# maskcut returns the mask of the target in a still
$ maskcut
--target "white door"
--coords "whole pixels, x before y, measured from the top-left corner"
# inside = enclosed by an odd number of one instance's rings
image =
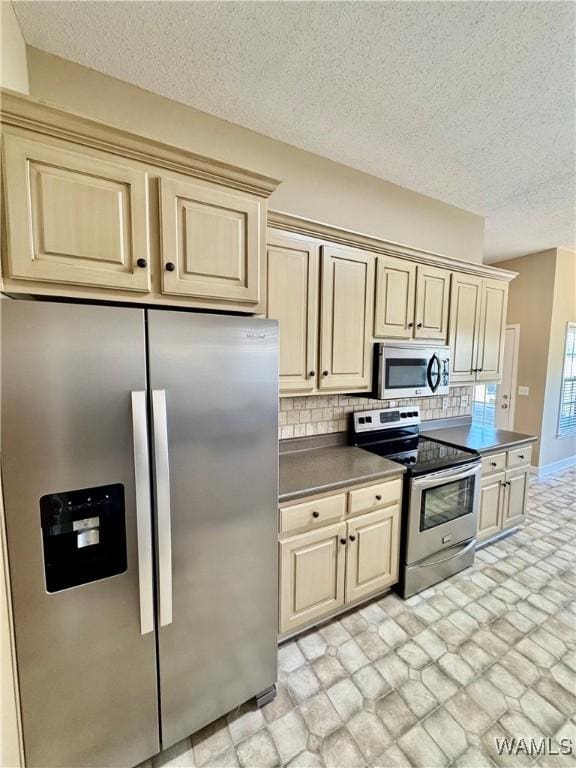
[[[495,426],[500,429],[513,430],[514,426],[514,416],[516,397],[516,389],[520,327],[516,324],[507,326],[505,330],[505,335],[502,379],[501,383],[497,385],[496,400]]]

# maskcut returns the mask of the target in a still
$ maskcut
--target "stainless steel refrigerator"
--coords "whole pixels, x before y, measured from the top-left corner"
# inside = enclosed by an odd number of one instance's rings
[[[270,689],[276,679],[277,579],[277,411],[278,407],[277,324],[268,320],[159,310],[2,300],[2,400],[1,461],[26,766],[131,766],[168,747],[252,697]]]

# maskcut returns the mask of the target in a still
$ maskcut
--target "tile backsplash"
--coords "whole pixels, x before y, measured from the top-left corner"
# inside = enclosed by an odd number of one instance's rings
[[[284,439],[344,431],[348,429],[349,414],[356,411],[390,407],[390,401],[385,401],[351,395],[342,395],[338,394],[295,397],[284,397],[280,399],[279,426],[279,438]],[[393,401],[396,407],[419,406],[422,420],[426,420],[471,415],[474,388],[471,386],[451,386],[448,396],[407,399]],[[449,397],[449,407],[443,410],[442,406],[444,397]],[[468,404],[462,408],[461,403],[462,396],[468,396]]]

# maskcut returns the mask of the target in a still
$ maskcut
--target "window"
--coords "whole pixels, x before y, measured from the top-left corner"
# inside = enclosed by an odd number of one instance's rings
[[[568,322],[567,327],[563,366],[560,407],[559,411],[558,432],[558,436],[572,435],[576,433],[576,322]]]
[[[472,420],[475,425],[493,427],[495,424],[496,402],[497,383],[491,383],[483,385],[476,385],[474,389],[474,397],[472,407]]]

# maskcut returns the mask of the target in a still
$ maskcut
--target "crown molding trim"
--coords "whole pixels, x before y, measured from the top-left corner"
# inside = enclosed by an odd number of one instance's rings
[[[519,273],[487,265],[474,263],[432,252],[381,239],[362,233],[307,219],[283,212],[272,210],[268,210],[268,227],[341,245],[372,251],[377,254],[394,256],[419,263],[487,278],[512,281]]]
[[[2,124],[57,138],[140,162],[164,168],[266,198],[276,189],[280,182],[272,178],[145,137],[134,134],[119,128],[7,89],[0,89],[0,120]]]

